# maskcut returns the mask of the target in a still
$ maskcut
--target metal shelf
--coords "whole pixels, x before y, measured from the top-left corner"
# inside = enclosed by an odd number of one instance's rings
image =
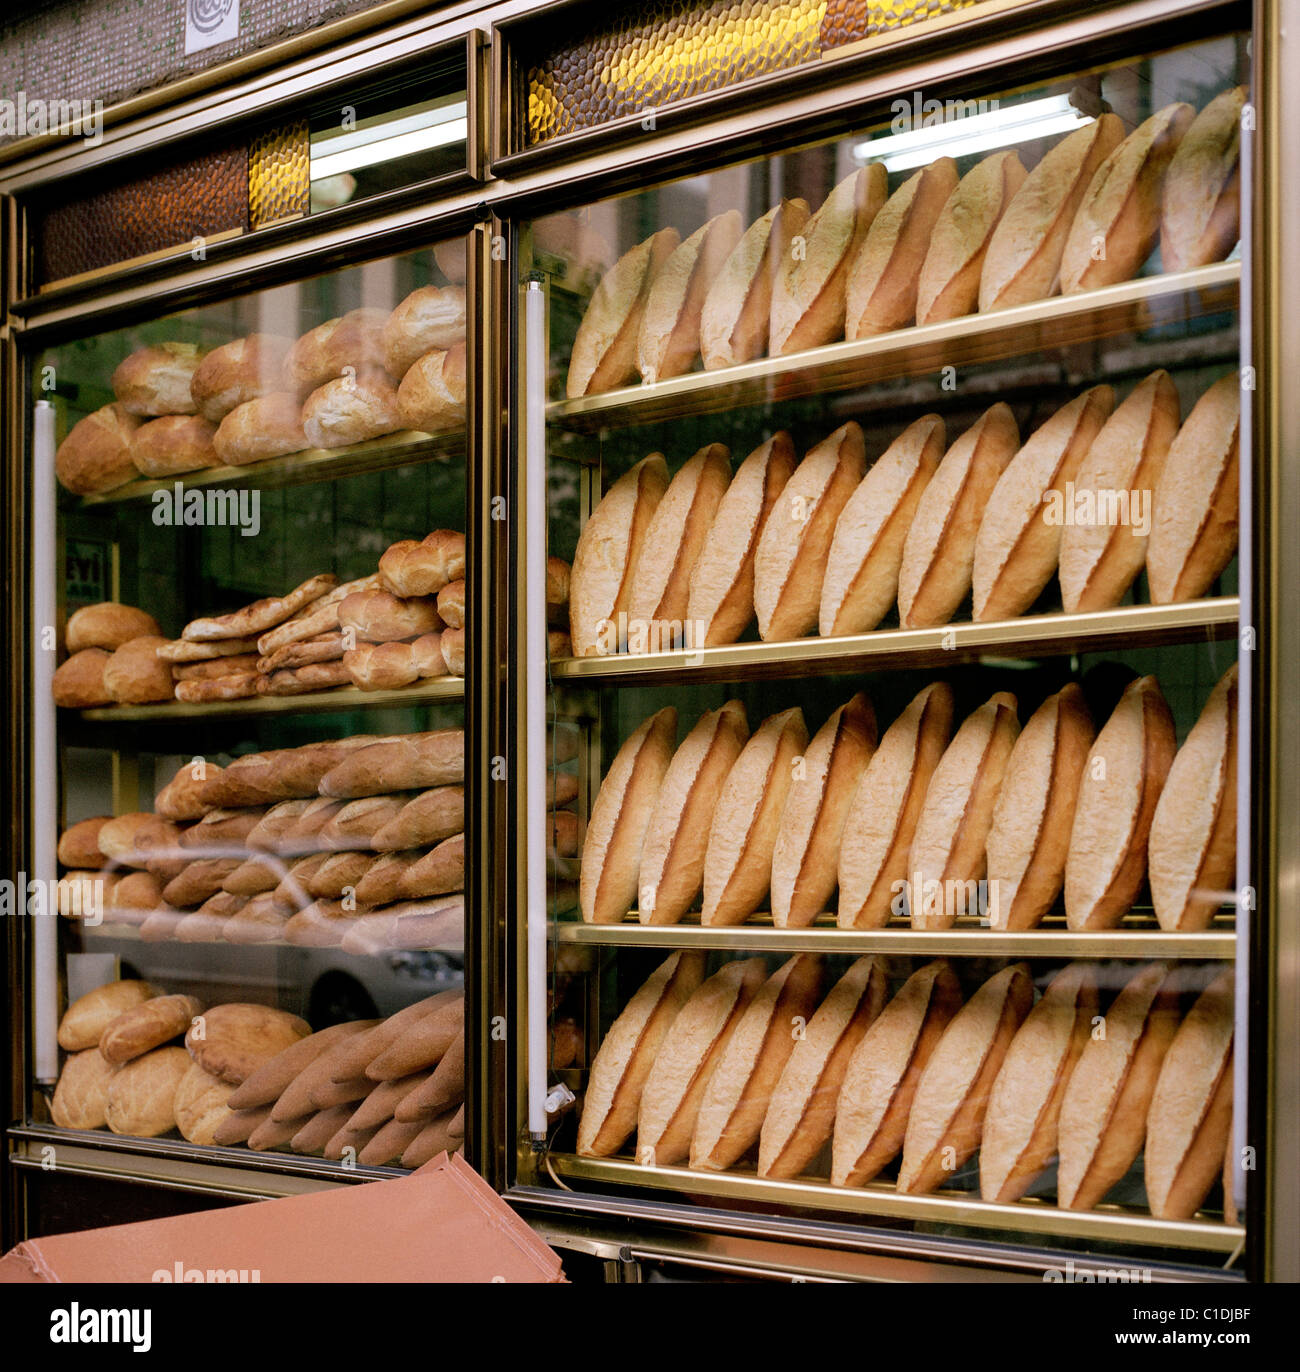
[[[1148,277],[1067,297],[1057,297],[987,314],[976,314],[938,324],[909,328],[855,342],[840,342],[786,357],[766,358],[718,371],[693,373],[649,385],[641,384],[548,405],[547,420],[554,425],[581,432],[628,426],[859,387],[892,378],[937,372],[942,366],[969,366],[1060,348],[1101,337],[1169,325],[1238,308],[1241,263],[1225,262],[1184,272]]]
[[[703,1172],[680,1167],[646,1167],[625,1159],[596,1159],[552,1152],[548,1158],[559,1178],[600,1184],[669,1190],[772,1206],[838,1211],[929,1224],[953,1225],[1139,1246],[1232,1253],[1244,1239],[1244,1227],[1219,1220],[1196,1218],[1184,1221],[1159,1220],[1142,1211],[1105,1205],[1088,1212],[1068,1211],[1032,1198],[1011,1204],[984,1202],[975,1193],[945,1192],[916,1196],[899,1194],[890,1183],[874,1183],[862,1188],[839,1188],[823,1180],[770,1181],[745,1171]]]
[[[1169,605],[1134,605],[1087,613],[1055,613],[994,622],[969,622],[924,629],[895,628],[836,638],[813,637],[779,642],[746,642],[696,650],[559,659],[551,661],[551,678],[592,686],[751,679],[816,675],[839,671],[946,666],[991,655],[1048,656],[1177,642],[1218,640],[1235,637],[1240,609],[1238,596],[1225,596]]]
[[[426,462],[449,462],[464,458],[467,450],[464,430],[432,435],[417,431],[402,431],[362,443],[334,449],[312,449],[248,465],[212,467],[156,480],[135,480],[108,492],[79,499],[78,509],[130,502],[150,502],[158,491],[170,495],[179,483],[185,490],[212,487],[273,489],[334,480],[338,478]]]
[[[88,941],[103,940],[118,942],[133,942],[152,948],[216,947],[228,950],[285,949],[308,954],[325,952],[338,953],[363,961],[370,959],[413,952],[439,952],[463,954],[464,942],[427,945],[417,948],[380,948],[371,953],[350,952],[341,948],[340,944],[295,943],[282,938],[250,943],[238,943],[221,938],[207,939],[142,939],[139,925],[113,922],[106,916],[103,922],[97,925],[80,924],[83,935]],[[180,910],[181,917],[198,910]]]

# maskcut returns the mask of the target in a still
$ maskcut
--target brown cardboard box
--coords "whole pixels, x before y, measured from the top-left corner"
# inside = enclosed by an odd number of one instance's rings
[[[376,1282],[564,1282],[561,1260],[460,1157],[443,1155],[407,1177],[181,1216],[25,1241],[0,1259],[0,1282]]]

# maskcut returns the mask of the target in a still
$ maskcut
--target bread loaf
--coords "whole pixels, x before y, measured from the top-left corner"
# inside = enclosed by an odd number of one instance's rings
[[[165,343],[139,349],[126,357],[114,370],[110,383],[116,397],[128,414],[139,416],[192,415],[197,411],[191,393],[192,378],[201,360],[201,354],[193,344]]]
[[[266,1095],[272,1079],[281,1080],[285,1066],[293,1066],[294,1074],[280,1090],[272,1103],[271,1120],[283,1125],[312,1113],[312,1095],[316,1088],[331,1083],[337,1070],[341,1081],[351,1080],[357,1073],[351,1070],[356,1060],[356,1046],[365,1035],[384,1022],[371,1019],[334,1026],[338,1031],[327,1043],[318,1043],[312,1052],[299,1048],[301,1056],[282,1062],[278,1057],[266,1060],[263,1065],[268,1074],[256,1091],[231,1097],[241,1102],[241,1107],[255,1095]],[[310,1040],[305,1037],[292,1046],[296,1047]],[[252,1074],[246,1081],[252,1083]]]
[[[308,579],[284,596],[264,598],[233,612],[215,617],[197,619],[188,623],[182,633],[183,640],[200,642],[243,637],[260,633],[282,623],[338,586],[337,578],[330,574],[321,574]]]
[[[310,896],[320,899],[341,900],[350,890],[354,892],[358,884],[377,859],[369,852],[353,850],[332,854],[310,874],[304,883]]]
[[[963,176],[944,205],[933,228],[917,288],[916,321],[921,326],[972,314],[977,307],[983,266],[997,226],[1028,175],[1013,149],[992,153]]]
[[[789,257],[793,238],[803,230],[810,212],[806,202],[797,198],[783,200],[746,230],[721,266],[706,283],[706,292],[700,322],[700,349],[705,370],[743,363],[763,355],[767,348],[771,302],[775,280],[783,272]]]
[[[69,1129],[100,1129],[105,1127],[109,1086],[116,1069],[105,1060],[95,1047],[71,1053],[64,1061],[51,1102],[51,1118],[57,1127]]]
[[[354,736],[346,739],[241,756],[224,769],[210,769],[200,789],[200,797],[207,806],[237,807],[269,803],[298,798],[316,798],[319,784],[325,774],[354,752],[377,741],[374,737]]]
[[[1214,384],[1201,396],[1170,446],[1159,481],[1155,486],[1151,532],[1146,554],[1146,569],[1152,603],[1161,604],[1185,601],[1204,595],[1237,552],[1239,507],[1239,430],[1241,401],[1238,378],[1231,373]]]
[[[404,1097],[428,1080],[432,1072],[431,1068],[415,1072],[404,1077],[385,1081],[373,1086],[367,1096],[358,1103],[348,1121],[349,1127],[355,1131],[375,1130],[394,1117],[394,1111]]]
[[[239,1085],[265,1062],[299,1039],[307,1037],[312,1031],[310,1025],[300,1018],[287,1012],[256,1004],[228,1003],[212,1007],[196,1018],[186,1035],[186,1047],[193,1058],[208,1072],[226,1082]]]
[[[1153,907],[1161,927],[1168,930],[1205,929],[1221,904],[1234,898],[1236,857],[1237,723],[1238,668],[1235,662],[1214,688],[1198,720],[1174,758],[1153,815],[1148,844],[1149,876]]]
[[[446,991],[413,1003],[383,1020],[367,1022],[365,1039],[359,1037],[344,1050],[330,1058],[330,1080],[346,1081],[365,1074],[368,1065],[395,1043],[411,1025],[462,997],[460,991]]]
[[[1168,166],[1162,199],[1160,241],[1162,265],[1166,272],[1184,271],[1226,259],[1239,237],[1240,181],[1240,125],[1247,94],[1246,86],[1237,86],[1218,95],[1193,119]]]
[[[904,542],[898,581],[899,623],[908,628],[931,627],[949,622],[971,588],[977,533],[987,505],[999,479],[1019,447],[1019,429],[1009,407],[1000,401],[988,410],[951,445],[917,502],[916,512]]]
[[[835,1108],[831,1181],[836,1186],[865,1186],[902,1150],[916,1087],[935,1049],[961,1004],[960,985],[946,961],[935,961],[915,972],[867,1028],[850,1056]]]
[[[137,704],[173,699],[174,687],[170,665],[157,657],[157,648],[168,641],[160,636],[145,635],[131,640],[116,649],[105,665],[103,679],[106,690],[116,703]]]
[[[972,582],[974,620],[987,621],[1015,618],[1029,609],[1057,570],[1063,523],[1052,516],[1052,502],[1064,502],[1084,460],[1114,407],[1114,391],[1104,384],[1091,389],[1066,404],[1032,434],[1002,472],[985,507],[975,541]]]
[[[303,425],[302,407],[296,395],[281,390],[240,403],[222,419],[213,438],[214,451],[222,464],[233,466],[247,465],[300,452],[308,448],[309,444]]]
[[[465,580],[461,578],[443,587],[438,593],[436,600],[438,614],[445,624],[452,628],[466,628]],[[564,601],[567,605],[567,564],[560,564],[565,568],[566,590]],[[560,559],[547,559],[551,561],[560,562]],[[551,574],[548,567],[548,579]]]
[[[580,900],[583,919],[589,923],[615,923],[621,921],[637,897],[639,872],[645,835],[672,755],[677,726],[677,712],[669,706],[644,721],[620,748],[602,783],[588,821],[582,858]]]
[[[104,909],[111,906],[113,894],[119,879],[117,873],[94,871],[74,871],[66,873],[58,880],[55,891],[55,908],[61,917],[76,920],[88,919],[94,921],[100,917]]]
[[[1019,1200],[1055,1156],[1061,1106],[1069,1079],[1088,1041],[1099,1010],[1096,969],[1086,963],[1073,963],[1054,975],[1051,982],[1012,1040],[990,1096],[980,1151],[980,1191],[984,1200],[1004,1203]]]
[[[122,1013],[105,1028],[99,1040],[99,1051],[106,1061],[115,1066],[119,1066],[185,1034],[195,1016],[203,1012],[203,1002],[189,995],[165,995],[153,997]]]
[[[379,643],[409,639],[442,629],[442,622],[436,613],[436,603],[432,597],[399,598],[381,589],[350,594],[339,605],[339,622],[344,635],[350,631],[360,640]]]
[[[170,664],[173,678],[177,684],[184,682],[212,682],[230,678],[240,678],[258,671],[259,656],[254,652],[184,664]]]
[[[1098,167],[1124,139],[1123,124],[1116,114],[1105,112],[1055,144],[1028,175],[995,229],[987,251],[980,280],[979,309],[985,311],[1012,307],[1050,297],[1058,290],[1061,261],[1070,228]]]
[[[391,311],[364,306],[350,311],[341,317],[329,320],[304,334],[291,347],[284,362],[285,389],[303,396],[333,379],[344,376],[349,369],[354,373],[383,366],[383,332]]]
[[[772,860],[771,891],[772,916],[775,927],[807,927],[829,905],[835,886],[844,819],[877,742],[876,720],[869,698],[861,691],[832,714],[805,749],[801,768],[791,783],[781,818]]]
[[[407,1149],[415,1143],[425,1128],[424,1122],[403,1123],[394,1119],[380,1128],[358,1153],[358,1161],[365,1166],[380,1166],[397,1164]]]
[[[815,954],[799,954],[785,962],[759,989],[741,1015],[720,1054],[704,1091],[690,1147],[689,1166],[699,1170],[722,1171],[734,1164],[757,1142],[776,1086],[793,1049],[817,1003],[823,976],[823,960]]]
[[[570,631],[574,656],[607,655],[618,651],[626,632],[619,619],[628,612],[637,568],[651,520],[669,485],[666,462],[657,452],[637,463],[614,483],[583,526],[573,561],[570,604]]]
[[[137,478],[139,474],[131,459],[130,449],[133,436],[142,422],[117,402],[102,407],[81,419],[69,431],[55,452],[55,473],[58,480],[66,489],[80,495],[98,494],[115,489]]]
[[[404,540],[390,546],[381,557],[379,567],[383,588],[399,597],[436,596],[447,583],[465,577],[465,539],[463,534],[453,530],[435,530],[420,541]],[[358,586],[353,590],[369,589]]]
[[[222,775],[224,769],[201,758],[196,758],[191,762],[183,764],[155,798],[155,812],[161,817],[175,821],[187,821],[199,819],[213,807],[202,800],[200,793],[205,783]]]
[[[888,177],[883,163],[874,163],[851,174],[834,187],[821,206],[801,228],[802,251],[796,254],[792,249],[773,287],[770,324],[770,350],[773,356],[789,355],[836,340],[844,336],[847,286],[850,269],[888,193]]]
[[[228,810],[220,808],[209,810],[198,822],[187,829],[180,836],[178,842],[182,849],[215,850],[230,856],[232,848],[236,855],[247,846],[248,837],[256,827],[266,812],[262,806]]]
[[[876,627],[895,603],[905,540],[923,492],[940,464],[945,442],[945,425],[940,417],[931,413],[911,424],[870,468],[841,511],[835,527],[822,588],[818,629],[824,637],[868,632]]]
[[[464,1105],[453,1111],[447,1111],[424,1124],[420,1132],[401,1154],[400,1165],[405,1168],[418,1169],[444,1152],[458,1152],[463,1148]]]
[[[710,1079],[735,1028],[766,977],[765,961],[758,957],[729,962],[696,989],[668,1027],[644,1084],[638,1108],[636,1159],[642,1166],[669,1166],[687,1159],[700,1108]]]
[[[152,615],[134,607],[114,602],[104,602],[82,607],[69,616],[65,630],[65,642],[69,653],[74,654],[88,648],[94,647],[112,651],[137,638],[161,635],[160,627]]]
[[[197,642],[177,640],[169,642],[158,648],[157,653],[160,659],[175,665],[206,663],[218,665],[225,659],[232,657],[244,657],[257,651],[257,637],[247,636],[238,638]]]
[[[679,233],[673,228],[664,228],[626,253],[602,278],[591,299],[574,341],[565,391],[570,399],[611,390],[635,379],[639,331],[653,280],[679,243]]]
[[[764,721],[745,745],[729,773],[713,815],[704,865],[702,923],[706,925],[731,925],[743,922],[760,904],[770,888],[773,853],[797,758],[804,752],[809,738],[801,709],[795,708],[773,715]]]
[[[98,839],[101,853],[104,857],[120,866],[143,867],[150,854],[177,845],[181,832],[177,826],[158,816],[145,812],[132,812],[107,821],[100,829]]]
[[[1006,766],[986,842],[989,922],[993,929],[1018,931],[1033,928],[1054,905],[1061,892],[1079,788],[1095,732],[1083,693],[1077,683],[1070,683],[1039,706],[1018,737]]]
[[[293,645],[303,645],[339,631],[339,606],[348,595],[379,589],[382,578],[377,574],[335,586],[309,603],[287,620],[260,634],[255,641],[256,650],[264,657],[268,658]],[[296,666],[309,662],[331,661],[340,655],[336,652],[330,658],[308,653],[298,660],[289,659]],[[275,669],[289,664],[282,658]]]
[[[283,364],[290,345],[289,339],[266,333],[254,333],[216,348],[205,356],[194,371],[190,384],[191,397],[199,414],[211,424],[217,424],[237,406],[280,389]]]
[[[335,1044],[362,1032],[376,1021],[364,1022],[350,1021],[334,1025],[297,1040],[263,1063],[233,1091],[227,1103],[234,1111],[272,1105],[299,1074],[321,1057]]]
[[[789,433],[780,430],[745,459],[718,503],[711,526],[690,576],[687,617],[695,632],[697,645],[709,647],[736,641],[754,618],[754,560],[767,518],[798,463]]]
[[[406,801],[398,813],[370,835],[370,846],[377,851],[395,851],[437,842],[463,830],[465,807],[463,786],[443,786],[430,789]]]
[[[253,1134],[259,1127],[270,1122],[270,1105],[250,1109],[229,1111],[214,1128],[212,1141],[219,1146],[232,1146],[242,1143],[248,1143]]]
[[[823,582],[836,522],[865,473],[865,448],[862,430],[856,422],[849,421],[812,449],[783,487],[763,527],[755,555],[754,572],[754,599],[760,635],[767,642],[797,638],[817,625]]]
[[[433,350],[445,351],[464,343],[466,327],[466,296],[462,285],[441,286],[427,285],[414,290],[398,304],[383,325],[380,336],[384,366],[389,375],[400,382],[419,358]]]
[[[847,286],[846,338],[856,340],[892,331],[914,322],[920,275],[940,213],[959,183],[955,161],[945,155],[912,175],[888,199],[871,224],[862,247],[852,265]]]
[[[366,906],[383,905],[401,898],[402,894],[401,880],[406,871],[424,854],[421,848],[384,853],[366,872],[357,885],[356,897],[360,904]]]
[[[138,473],[147,478],[159,478],[218,465],[219,460],[213,444],[216,426],[201,416],[162,416],[142,424],[131,437],[130,458]]]
[[[371,1058],[363,1074],[373,1081],[392,1080],[440,1063],[444,1058],[459,1055],[463,1063],[464,1029],[464,994],[452,992],[435,1003],[425,1002],[426,1012],[412,1017],[388,1046]]]
[[[55,670],[51,683],[52,697],[57,707],[79,709],[94,708],[110,704],[113,700],[104,683],[104,672],[111,658],[110,654],[99,648],[88,648],[74,653]]]
[[[306,1154],[321,1153],[329,1142],[349,1121],[354,1111],[355,1100],[319,1110],[295,1133],[290,1141],[290,1147],[295,1153]]]
[[[935,1190],[979,1149],[989,1097],[1008,1050],[1033,1001],[1033,979],[1026,963],[1015,963],[988,979],[953,1017],[920,1076],[908,1119],[897,1186],[903,1194],[922,1194]]]
[[[226,1101],[233,1088],[193,1063],[178,1085],[174,1104],[177,1126],[183,1137],[189,1142],[204,1145],[213,1145],[216,1141],[216,1129],[230,1113]]]
[[[304,666],[341,660],[346,652],[342,631],[332,630],[297,641],[287,643],[266,655],[253,654],[252,667],[261,674],[272,674],[280,670],[295,669]],[[336,616],[342,602],[338,601],[333,607]],[[312,612],[314,606],[309,608],[308,613]],[[287,623],[291,625],[296,621],[291,620]]]
[[[464,779],[464,731],[459,729],[447,729],[406,736],[396,740],[375,742],[354,750],[321,778],[319,788],[321,795],[339,798],[383,794],[396,791],[411,791],[448,784],[461,784]]]
[[[343,654],[343,665],[353,684],[363,690],[396,690],[421,680],[445,675],[447,670],[441,646],[442,636],[438,631],[423,634],[409,642],[392,641],[375,643],[364,642]],[[399,606],[422,605],[428,602],[398,602]],[[372,633],[376,631],[378,620],[376,616],[370,620]],[[403,608],[398,614],[409,613]]]
[[[465,890],[465,838],[462,833],[443,840],[404,871],[399,879],[399,889],[402,896],[413,899],[459,892]]]
[[[128,979],[106,983],[84,994],[70,1004],[59,1022],[57,1040],[60,1047],[69,1052],[77,1052],[97,1047],[104,1030],[120,1015],[159,994],[153,986],[144,981]]]
[[[1063,1209],[1086,1210],[1093,1209],[1136,1160],[1145,1136],[1148,1110],[1164,1057],[1178,1027],[1177,993],[1167,965],[1153,962],[1134,974],[1111,1005],[1102,1028],[1091,1035],[1067,1085],[1059,1121],[1058,1203]]]
[[[1065,871],[1064,892],[1067,923],[1072,930],[1112,928],[1118,923],[1136,898],[1146,872],[1148,838],[1154,812],[1175,754],[1175,736],[1172,715],[1155,678],[1147,675],[1130,683],[1093,745],[1082,778],[1071,833]]]
[[[111,816],[101,816],[80,821],[72,825],[61,834],[57,848],[57,859],[64,867],[85,869],[97,867],[102,860],[102,852],[98,845],[98,835],[105,823],[109,822]]]
[[[920,692],[885,733],[867,765],[846,813],[841,839],[838,868],[839,900],[837,923],[840,928],[883,928],[892,912],[902,914],[902,893],[907,887],[909,854],[931,778],[951,737],[954,706],[952,689],[945,683],[935,683]]]
[[[465,344],[459,343],[445,351],[433,350],[418,358],[405,373],[397,390],[397,411],[401,426],[413,430],[434,433],[464,427],[467,401]]]
[[[279,1121],[269,1117],[259,1123],[247,1137],[247,1146],[254,1151],[288,1151],[292,1139],[309,1120],[313,1112],[309,1111],[305,1116],[293,1120]]]
[[[311,392],[302,405],[303,430],[311,447],[333,449],[367,441],[398,430],[402,427],[396,388],[391,378],[381,371],[369,370],[328,381]]]
[[[105,1115],[109,1129],[115,1134],[139,1137],[158,1137],[176,1128],[175,1099],[180,1082],[191,1066],[188,1054],[180,1047],[161,1047],[134,1059],[115,1071],[108,1085]]]

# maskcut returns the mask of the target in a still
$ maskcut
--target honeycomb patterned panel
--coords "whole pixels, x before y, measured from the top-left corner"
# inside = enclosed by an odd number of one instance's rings
[[[310,201],[310,151],[308,122],[303,120],[264,132],[254,139],[249,150],[248,188],[250,225],[253,230],[308,214]]]
[[[974,7],[981,0],[867,0],[829,0],[821,30],[821,47],[827,50],[940,15]]]

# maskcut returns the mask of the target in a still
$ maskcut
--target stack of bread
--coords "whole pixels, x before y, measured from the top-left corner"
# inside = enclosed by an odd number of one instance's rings
[[[1164,271],[1180,271],[1222,260],[1237,242],[1240,192],[1239,126],[1246,93],[1242,86],[1219,94],[1198,114],[1184,102],[1163,107],[1127,135],[1118,116],[1107,112],[1060,139],[1028,173],[1016,151],[995,151],[960,176],[954,159],[943,156],[890,189],[884,164],[869,164],[837,185],[814,214],[802,199],[786,199],[745,230],[736,210],[717,215],[685,239],[669,226],[624,254],[599,282],[574,340],[567,381],[569,398],[595,394],[642,380],[649,384],[690,371],[697,360],[708,370],[889,332],[912,324],[925,325],[1127,281],[1139,273],[1158,242]]]
[[[850,420],[797,461],[791,435],[781,430],[748,456],[732,477],[729,450],[717,443],[698,451],[670,478],[663,455],[652,453],[615,481],[582,529],[574,561],[570,608],[572,648],[577,656],[715,646],[737,641],[755,617],[763,641],[858,634],[874,630],[896,604],[902,628],[946,626],[969,597],[975,621],[1011,619],[1029,610],[1058,575],[1061,603],[1071,613],[1118,606],[1144,568],[1153,604],[1202,597],[1231,561],[1237,548],[1240,393],[1234,374],[1209,386],[1180,427],[1179,397],[1167,372],[1157,370],[1116,407],[1112,387],[1099,385],[1064,405],[1023,442],[1011,407],[999,401],[949,445],[942,417],[933,413],[911,423],[869,467],[862,427]]]
[[[1231,1166],[1233,975],[1230,967],[1210,980],[1160,962],[1133,969],[1076,962],[1050,974],[1035,1005],[1035,979],[1026,963],[1008,965],[963,997],[963,986],[946,960],[903,973],[878,956],[859,957],[828,990],[821,956],[798,954],[772,973],[763,957],[726,962],[706,980],[703,952],[675,952],[645,983],[610,1027],[591,1067],[578,1133],[578,1153],[599,1158],[621,1152],[635,1133],[634,1157],[641,1165],[722,1171],[743,1163],[767,1179],[819,1176],[838,1186],[866,1186],[897,1161],[894,1187],[903,1194],[924,1194],[949,1185],[976,1185],[987,1202],[1014,1203],[1032,1187],[1051,1188],[1047,1170],[1057,1158],[1056,1203],[1065,1209],[1092,1210],[1122,1180],[1142,1153],[1148,1208],[1159,1219],[1187,1219]],[[1103,990],[1116,989],[1098,1033]],[[978,1168],[958,1176],[978,1153]]]
[[[53,674],[52,695],[57,706],[81,709],[117,704],[141,704],[170,700],[173,694],[172,671],[157,655],[167,642],[156,620],[143,610],[115,602],[105,602],[80,608],[69,617],[65,630],[65,645],[68,655]]]
[[[1171,713],[1154,676],[1132,679],[1097,734],[1082,689],[1073,682],[1046,699],[1021,728],[1015,696],[998,691],[953,731],[954,692],[942,681],[923,689],[878,740],[873,706],[862,692],[835,711],[811,739],[799,707],[772,715],[750,734],[743,705],[734,700],[703,715],[677,745],[677,712],[669,706],[644,721],[623,744],[607,771],[587,822],[580,872],[580,907],[585,922],[620,923],[635,905],[642,924],[675,924],[701,900],[700,923],[713,926],[741,924],[767,904],[776,927],[806,927],[834,907],[840,929],[873,929],[906,917],[914,929],[947,929],[964,916],[979,916],[996,930],[1032,930],[1064,899],[1066,923],[1073,931],[1115,928],[1148,885],[1157,920],[1164,930],[1204,930],[1222,906],[1235,900],[1237,668],[1234,662],[1216,686],[1180,749]]]

